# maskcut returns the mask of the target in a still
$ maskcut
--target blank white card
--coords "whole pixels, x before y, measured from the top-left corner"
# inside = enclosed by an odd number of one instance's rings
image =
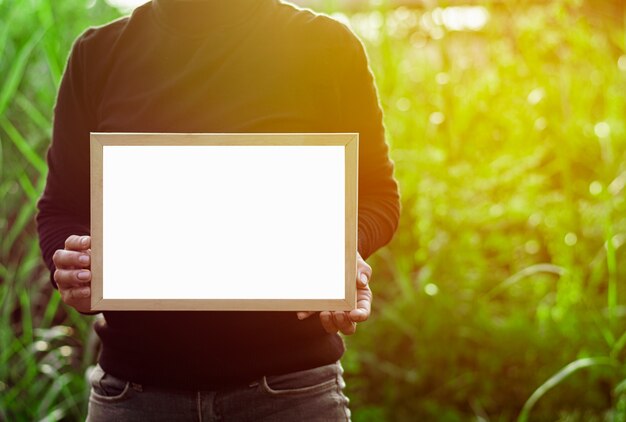
[[[345,297],[345,185],[344,146],[333,145],[209,146],[203,145],[153,146],[104,145],[102,161],[103,205],[102,225],[103,299],[340,299]]]

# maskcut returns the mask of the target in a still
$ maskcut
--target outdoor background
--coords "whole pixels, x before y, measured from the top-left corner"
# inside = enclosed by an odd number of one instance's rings
[[[377,82],[404,206],[401,225],[392,243],[372,257],[373,316],[347,342],[349,349],[343,360],[354,421],[442,420],[626,421],[626,61],[623,0],[563,0],[545,1],[418,1],[406,3],[352,1],[306,3],[351,25],[365,43]],[[105,23],[125,13],[100,0],[0,0],[0,420],[80,420],[86,413],[88,391],[84,372],[95,360],[96,343],[91,330],[92,318],[67,309],[50,286],[40,256],[34,223],[35,205],[46,180],[45,152],[50,140],[52,107],[72,41],[88,26]]]

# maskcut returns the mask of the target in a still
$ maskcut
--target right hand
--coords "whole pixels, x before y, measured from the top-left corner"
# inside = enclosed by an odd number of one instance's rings
[[[92,275],[90,270],[91,260],[91,236],[84,236],[70,235],[65,242],[65,249],[60,249],[56,250],[53,256],[53,260],[56,270],[54,273],[54,279],[57,284],[63,302],[81,312],[90,312],[91,304],[91,279]]]

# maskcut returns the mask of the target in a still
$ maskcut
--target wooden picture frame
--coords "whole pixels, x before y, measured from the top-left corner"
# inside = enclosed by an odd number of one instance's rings
[[[92,294],[91,311],[128,310],[336,311],[354,309],[356,305],[356,268],[358,209],[358,133],[90,133]],[[241,235],[231,245],[241,245],[241,257],[234,257],[235,246],[223,246],[226,234],[213,236],[219,229],[237,231],[241,225],[252,231],[264,224],[252,224],[258,210],[273,218],[284,210],[289,209],[308,216],[307,221],[276,216],[271,230],[248,238]],[[228,162],[239,165],[246,158],[245,170],[230,173],[216,182],[207,183],[209,172]],[[200,196],[208,215],[218,209],[221,225],[201,213],[195,215],[193,206],[174,208],[179,204]],[[240,199],[251,194],[274,199],[243,206]],[[159,245],[163,231],[182,243],[178,245]],[[201,192],[185,195],[180,192],[202,179]],[[219,192],[224,193],[224,201],[240,204],[232,209],[221,205]],[[209,273],[217,268],[223,276],[218,283]],[[288,263],[271,254],[271,248],[289,258]],[[203,239],[200,248],[185,249],[185,244],[199,242]],[[158,217],[163,204],[175,210]],[[211,200],[204,198],[204,187],[211,185]],[[150,218],[160,218],[158,226],[151,230]],[[160,205],[135,213],[152,201]],[[164,259],[163,250],[176,255],[176,259]],[[224,262],[242,262],[238,267],[231,269]],[[209,236],[193,236],[195,227]],[[283,169],[291,173],[270,179]],[[194,256],[193,262],[185,263],[186,253]],[[314,249],[307,243],[313,239],[320,244]],[[250,265],[248,258],[266,257]],[[321,210],[311,215],[311,204]],[[344,228],[340,234],[327,226]],[[265,248],[265,240],[270,238],[273,246]],[[302,229],[308,238],[302,238],[296,234]],[[322,225],[322,216],[323,216],[333,224]],[[267,179],[282,182],[259,184]],[[177,278],[180,271],[192,276]],[[163,200],[168,194],[179,200]],[[294,197],[293,204],[281,199]],[[309,252],[306,256],[296,254],[301,250]],[[257,246],[247,249],[248,240]],[[205,292],[199,297],[188,292]],[[273,201],[282,205],[274,210]],[[214,251],[205,255],[197,250]],[[246,177],[248,182],[235,182]],[[244,208],[250,212],[243,218]],[[210,293],[222,289],[229,292]],[[298,186],[290,190],[284,186]],[[157,162],[166,164],[157,168]]]

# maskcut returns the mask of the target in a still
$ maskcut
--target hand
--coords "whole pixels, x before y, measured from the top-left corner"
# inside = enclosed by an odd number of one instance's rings
[[[356,330],[356,323],[368,320],[371,311],[372,293],[369,286],[369,280],[371,279],[372,269],[365,261],[357,251],[357,308],[348,312],[342,311],[334,311],[336,312],[326,311],[320,312],[320,319],[323,327],[329,333],[335,333],[340,331],[344,334],[349,335],[354,334]],[[309,311],[307,312],[297,312],[298,319],[304,320],[316,312]]]
[[[89,312],[91,300],[91,273],[90,269],[91,259],[91,236],[84,236],[70,235],[65,242],[65,249],[60,249],[56,250],[53,256],[53,260],[56,270],[54,273],[54,279],[57,284],[63,302],[81,312]]]

